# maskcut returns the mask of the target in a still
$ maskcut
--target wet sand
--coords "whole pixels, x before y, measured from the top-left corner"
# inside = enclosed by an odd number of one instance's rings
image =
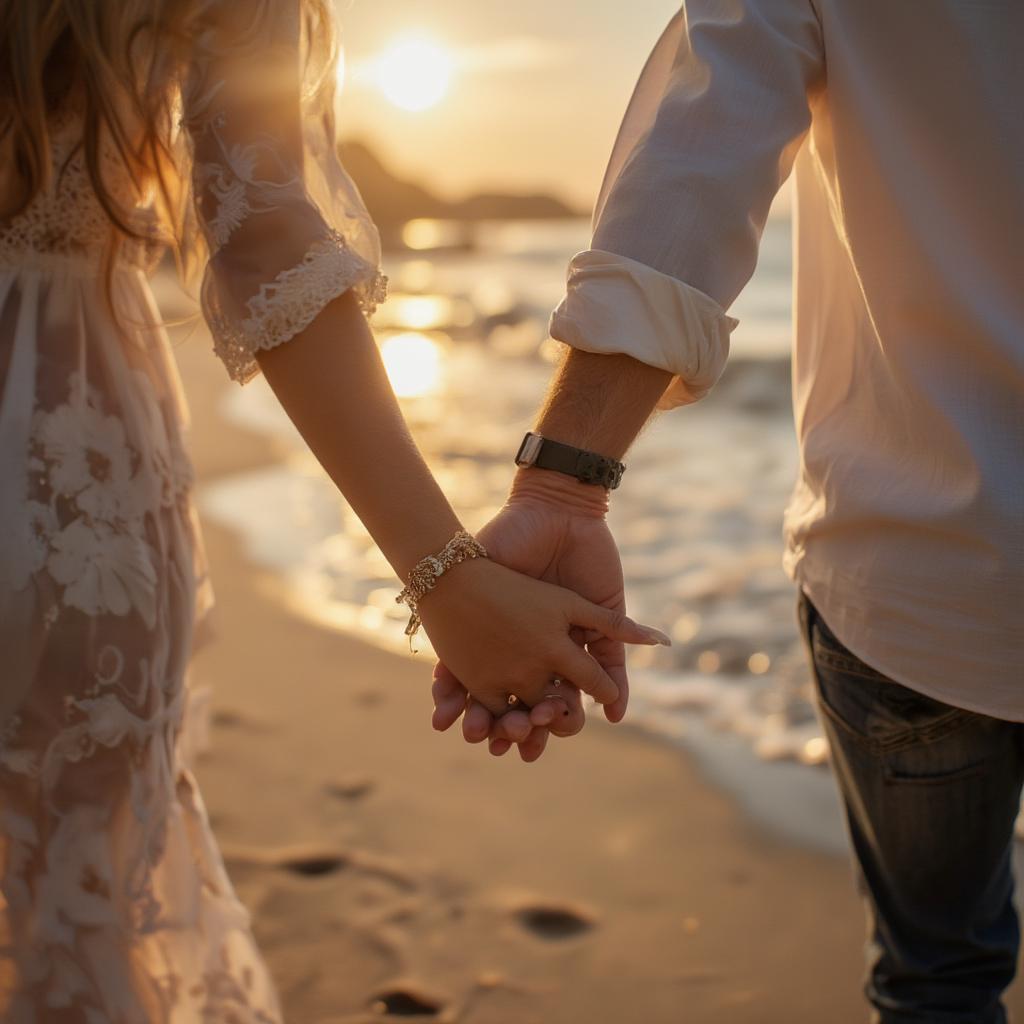
[[[747,821],[728,799],[705,782],[686,753],[636,731],[595,722],[577,739],[554,744],[541,762],[527,767],[512,756],[497,761],[451,734],[430,731],[429,661],[410,662],[282,611],[275,578],[246,561],[237,536],[208,524],[206,538],[217,597],[216,638],[197,658],[197,682],[213,687],[212,743],[197,772],[233,881],[255,917],[255,930],[281,991],[288,1024],[340,1024],[410,1016],[468,1024],[665,1024],[678,1021],[761,1024],[866,1020],[859,984],[863,917],[846,860],[791,847]],[[193,447],[200,483],[270,462],[284,454],[274,442],[231,426],[216,411],[227,380],[199,334],[177,350],[193,412]]]

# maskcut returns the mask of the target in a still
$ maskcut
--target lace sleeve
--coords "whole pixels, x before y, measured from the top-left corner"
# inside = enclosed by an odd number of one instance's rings
[[[294,0],[211,0],[184,89],[185,123],[193,150],[193,187],[195,207],[210,254],[202,286],[202,305],[218,353],[232,378],[243,383],[259,373],[254,353],[286,342],[307,327],[331,300],[352,289],[368,316],[383,299],[387,283],[379,272],[379,238],[355,187],[338,161],[333,120],[334,67],[332,27],[316,5]]]

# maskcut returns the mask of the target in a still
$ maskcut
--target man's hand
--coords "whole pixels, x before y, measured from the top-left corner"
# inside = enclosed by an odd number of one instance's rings
[[[605,522],[609,495],[604,490],[553,471],[533,468],[519,470],[506,505],[478,536],[494,559],[522,572],[560,585],[614,612],[625,613],[623,577],[618,550]],[[672,379],[671,373],[621,354],[597,354],[570,348],[552,383],[535,429],[546,437],[620,460],[644,425]],[[545,700],[528,715],[513,710],[495,722],[486,710],[470,699],[454,674],[438,664],[434,684],[434,727],[447,730],[464,712],[463,732],[471,743],[491,737],[491,752],[501,756],[517,741],[524,760],[533,761],[543,753],[550,732],[567,736],[582,729],[584,717],[578,692],[566,684],[564,700]],[[609,721],[618,722],[625,714],[628,692],[623,644],[578,633],[572,638],[585,646],[620,689],[620,698],[604,709]],[[668,638],[658,633],[658,643],[670,644]]]
[[[607,495],[604,490],[546,470],[526,469],[518,473],[505,506],[477,535],[493,559],[520,572],[566,588],[614,612],[625,613],[623,574],[618,549],[606,523]],[[469,742],[480,742],[489,737],[491,753],[502,755],[517,741],[523,760],[533,761],[543,753],[550,732],[563,737],[579,732],[585,721],[579,691],[567,682],[563,685],[564,701],[545,701],[530,712],[512,711],[495,720],[485,708],[468,696],[458,681],[442,664],[434,671],[435,729],[448,729],[464,711],[463,733]],[[622,719],[629,699],[624,644],[593,634],[576,633],[574,640],[587,646],[589,652],[619,687],[620,699],[604,707],[607,719],[615,723]]]

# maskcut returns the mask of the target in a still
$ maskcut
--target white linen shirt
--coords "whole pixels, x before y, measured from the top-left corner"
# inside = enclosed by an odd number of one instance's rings
[[[552,317],[551,336],[585,351],[626,354],[677,374],[662,404],[694,402],[712,386],[725,364],[732,321],[724,313],[750,278],[771,200],[796,163],[794,399],[801,454],[799,477],[785,517],[786,567],[845,645],[873,668],[948,704],[1024,722],[1024,59],[1024,4],[1019,0],[688,0],[652,53],[625,118],[596,211],[593,247],[571,263],[566,297]]]

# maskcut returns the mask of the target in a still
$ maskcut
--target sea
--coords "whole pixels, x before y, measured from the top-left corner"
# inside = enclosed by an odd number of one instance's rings
[[[771,830],[819,849],[844,850],[844,828],[813,703],[810,670],[796,627],[794,586],[782,571],[782,515],[796,478],[797,452],[790,401],[791,285],[791,224],[788,216],[772,216],[766,227],[756,273],[730,312],[739,319],[726,372],[709,395],[696,404],[658,415],[628,454],[624,484],[613,496],[610,523],[621,549],[630,615],[664,629],[675,641],[670,649],[637,648],[630,653],[630,726],[691,751],[710,781],[729,790],[751,817]],[[373,320],[385,364],[417,440],[459,515],[470,529],[481,526],[502,503],[513,471],[512,457],[538,408],[561,348],[547,337],[548,316],[562,296],[566,264],[589,243],[589,223],[576,220],[464,223],[417,220],[406,226],[404,249],[385,255],[392,295]],[[410,657],[395,576],[352,511],[311,457],[262,378],[227,395],[223,412],[234,422],[278,439],[291,454],[275,466],[218,479],[199,495],[202,513],[239,531],[250,556],[283,580],[282,598],[294,612]],[[415,655],[429,668],[428,648]]]

